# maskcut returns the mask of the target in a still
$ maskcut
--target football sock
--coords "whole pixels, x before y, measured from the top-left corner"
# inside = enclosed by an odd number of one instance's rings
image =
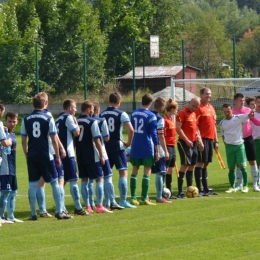
[[[89,196],[88,185],[89,183],[85,181],[82,181],[81,184],[81,191],[82,197],[84,201],[85,206],[90,206],[89,200]]]
[[[194,176],[195,174],[195,179],[196,185],[200,193],[202,191],[201,187],[202,173],[202,168],[200,167],[195,167],[195,171]]]
[[[36,208],[36,196],[37,182],[29,182],[29,184],[28,197],[31,211],[31,215],[37,215]]]
[[[104,194],[104,186],[103,182],[96,182],[96,191],[97,205],[102,205]]]
[[[157,172],[155,181],[156,191],[156,198],[157,200],[161,200],[162,199],[163,185],[163,176],[165,176],[159,173],[158,174]]]
[[[110,205],[110,201],[108,193],[106,189],[105,180],[104,181],[104,191],[105,203],[106,207],[109,207]]]
[[[120,194],[120,201],[121,203],[125,203],[126,202],[128,190],[127,179],[126,177],[120,177],[118,181],[118,186]],[[132,179],[131,180],[132,182]]]
[[[150,184],[150,176],[147,175],[143,175],[142,183],[142,187],[141,200],[144,201],[146,200],[148,196],[148,192]]]
[[[193,175],[193,171],[189,171],[189,169],[186,173],[186,177],[187,187],[192,186]]]
[[[184,180],[185,173],[180,171],[179,170],[178,184],[178,194],[182,193],[183,180]]]
[[[81,210],[82,208],[80,201],[80,195],[78,186],[77,182],[71,181],[70,184],[70,192],[74,202],[75,207],[77,210]]]
[[[60,189],[58,184],[58,180],[56,180],[50,183],[52,188],[52,192],[53,198],[55,202],[56,212],[58,213],[62,213],[63,210],[61,200]]]
[[[16,197],[17,191],[11,191],[8,197],[7,202],[7,217],[10,219],[14,219],[14,213],[15,207]]]
[[[137,179],[137,175],[133,174],[132,174],[130,178],[130,186],[131,194],[131,198],[136,200],[136,195]]]
[[[36,190],[36,194],[37,202],[39,207],[40,213],[47,212],[46,207],[45,192],[45,188],[41,187],[37,187]]]
[[[165,178],[166,180],[166,188],[168,188],[172,194],[172,174],[166,174]]]
[[[89,202],[91,206],[94,206],[95,205],[94,200],[94,180],[90,180],[88,185],[89,195]]]
[[[65,192],[64,187],[59,186],[60,197],[61,203],[61,207],[62,211],[67,211],[65,205]]]
[[[10,193],[10,191],[1,191],[0,200],[0,216],[1,218],[4,214],[5,209],[7,205],[7,201]]]
[[[239,187],[243,187],[243,180],[242,173],[240,169],[240,168],[237,167],[236,170],[236,174],[237,186]]]
[[[258,169],[256,164],[252,165],[250,165],[251,174],[252,178],[252,181],[254,186],[258,185]]]
[[[116,204],[115,198],[114,187],[112,180],[112,177],[108,177],[104,179],[104,190],[106,191],[108,198],[109,202],[113,204]]]
[[[248,186],[248,174],[246,169],[243,169],[241,170],[243,178],[243,184],[244,182],[243,186]]]
[[[209,192],[208,181],[208,175],[207,168],[202,168],[202,183],[204,192],[207,193]]]
[[[228,176],[231,188],[235,188],[235,172],[233,171],[229,171]]]
[[[163,177],[163,185],[164,185],[166,177],[166,175],[162,175]]]

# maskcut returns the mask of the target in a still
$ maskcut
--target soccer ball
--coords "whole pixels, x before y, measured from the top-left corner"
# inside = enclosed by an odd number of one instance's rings
[[[164,188],[163,191],[163,197],[167,199],[169,199],[171,196],[171,192],[168,188]]]
[[[189,186],[186,191],[186,196],[189,198],[194,198],[198,196],[199,192],[198,188],[194,186]]]

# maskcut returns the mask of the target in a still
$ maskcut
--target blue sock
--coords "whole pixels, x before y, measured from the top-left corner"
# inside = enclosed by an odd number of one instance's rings
[[[111,203],[110,202],[110,201],[107,189],[106,188],[106,183],[105,185],[106,181],[105,179],[104,181],[104,191],[105,203],[106,207],[109,207]]]
[[[0,218],[4,216],[4,212],[7,205],[7,201],[10,193],[9,191],[1,191],[0,200]]]
[[[84,203],[86,207],[89,206],[90,206],[89,199],[89,192],[88,188],[89,182],[82,181],[81,184],[81,192],[84,202]]]
[[[60,197],[61,201],[61,207],[62,211],[67,211],[65,205],[65,192],[64,187],[59,186]]]
[[[37,182],[29,182],[29,186],[28,195],[31,212],[32,217],[33,216],[37,215],[36,208],[36,196]]]
[[[155,181],[156,187],[156,198],[157,200],[161,200],[162,199],[163,185],[163,174],[162,176],[159,172],[158,174],[157,172]]]
[[[89,196],[89,202],[91,206],[94,206],[95,205],[94,200],[94,180],[90,180],[88,184]]]
[[[56,180],[50,183],[52,188],[52,190],[53,198],[55,202],[56,212],[58,213],[62,213],[63,210],[61,206],[62,206],[61,203],[61,198],[60,191],[58,183],[58,180]]]
[[[104,193],[104,186],[103,182],[97,182],[96,185],[96,191],[97,205],[101,205],[103,201]]]
[[[107,201],[108,199],[109,203],[108,205],[106,202],[106,205],[110,206],[110,202],[112,204],[116,204],[115,198],[114,187],[113,183],[112,182],[112,177],[108,177],[104,179],[104,188],[106,200]]]
[[[74,202],[75,207],[77,210],[81,210],[82,208],[80,201],[80,195],[78,186],[77,182],[71,181],[70,184],[70,192]]]
[[[36,196],[40,212],[40,213],[47,212],[46,207],[45,192],[45,188],[39,187],[37,187],[36,190]]]
[[[11,191],[8,197],[7,204],[7,217],[10,219],[14,219],[14,213],[15,207],[16,197],[17,191]]]
[[[127,193],[128,189],[127,184],[127,178],[125,177],[120,177],[118,181],[118,186],[120,194],[120,203],[125,203],[127,198]]]

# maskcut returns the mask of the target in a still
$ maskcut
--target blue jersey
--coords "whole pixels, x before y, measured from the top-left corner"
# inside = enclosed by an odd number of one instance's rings
[[[49,135],[53,135],[57,134],[57,129],[56,131],[55,123],[52,117],[41,110],[34,110],[31,114],[25,117],[22,122],[20,134],[23,136],[28,136],[28,147],[27,158],[34,160],[53,160],[53,154],[50,148],[49,141],[48,142]]]
[[[96,138],[101,138],[101,134],[99,130],[98,123],[96,120],[87,115],[82,115],[77,119],[80,130],[80,134],[79,136],[75,138],[76,148],[77,161],[78,165],[85,164],[92,164],[100,161],[99,154],[94,142],[95,137]]]
[[[129,117],[126,112],[125,112],[113,107],[109,107],[101,113],[100,116],[101,117],[105,118],[107,123],[110,135],[110,139],[109,141],[105,143],[105,145],[107,152],[111,152],[121,150],[125,149],[122,141],[123,137],[122,133],[123,125],[124,124],[130,121]]]
[[[61,113],[59,117],[55,122],[58,133],[59,138],[62,144],[63,145],[67,155],[66,156],[70,158],[73,157],[75,157],[74,146],[74,137],[73,132],[78,129],[78,125],[75,123],[72,115],[65,113]]]
[[[131,147],[130,156],[132,158],[140,158],[140,159],[152,157],[154,154],[154,145],[158,145],[157,124],[157,120],[155,115],[150,111],[146,109],[140,109],[134,110],[131,116],[131,122],[133,126],[134,130],[134,135]]]

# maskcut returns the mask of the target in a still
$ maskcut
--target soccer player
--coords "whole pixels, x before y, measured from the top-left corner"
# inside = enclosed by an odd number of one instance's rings
[[[67,219],[72,217],[63,213],[62,214],[61,203],[61,199],[58,184],[56,167],[54,163],[53,156],[49,146],[48,137],[50,136],[54,150],[56,155],[55,162],[57,166],[60,166],[59,148],[58,144],[56,127],[53,118],[45,113],[44,110],[48,102],[48,98],[47,93],[41,92],[34,96],[33,101],[34,111],[23,119],[21,127],[22,144],[23,150],[27,160],[29,183],[29,200],[31,211],[31,216],[28,220],[37,220],[36,205],[36,193],[37,183],[42,175],[45,182],[50,182],[55,203],[57,215],[56,214],[57,219]],[[28,148],[27,145],[27,138],[28,140]]]
[[[155,100],[154,105],[154,110],[152,111],[155,115],[157,120],[157,132],[159,140],[159,155],[160,159],[152,166],[152,173],[156,174],[155,182],[156,190],[156,202],[161,203],[171,203],[171,201],[163,197],[162,198],[163,186],[163,177],[166,173],[166,164],[165,160],[169,160],[169,154],[167,149],[165,140],[164,135],[164,120],[160,113],[164,110],[166,103],[165,99],[161,97],[159,97]]]
[[[114,92],[109,95],[109,100],[110,106],[100,114],[100,118],[101,117],[105,118],[107,123],[110,135],[109,141],[105,142],[105,146],[109,160],[111,168],[115,165],[116,168],[119,172],[120,177],[118,181],[118,186],[120,194],[120,200],[119,205],[125,208],[135,208],[127,200],[127,194],[128,188],[127,181],[128,173],[127,168],[128,170],[127,160],[126,156],[125,149],[131,145],[134,133],[134,131],[128,115],[127,113],[119,109],[121,102],[121,96],[118,92]],[[122,131],[124,125],[127,129],[128,135],[128,141],[123,141]]]
[[[101,141],[104,159],[105,159],[105,163],[106,164],[102,165],[104,176],[104,191],[106,202],[106,206],[111,208],[109,209],[113,210],[116,209],[120,210],[125,208],[119,205],[118,205],[115,199],[114,186],[112,180],[112,174],[113,176],[112,170],[110,166],[107,154],[105,148],[104,139],[107,143],[107,140],[108,142],[110,137],[108,127],[105,118],[103,118],[99,117],[100,111],[100,106],[98,102],[94,102],[94,113],[91,117],[98,121],[99,128],[101,135]]]
[[[106,162],[103,153],[101,141],[101,134],[98,125],[98,121],[91,117],[94,111],[94,107],[92,102],[87,100],[82,103],[81,108],[82,114],[78,117],[77,121],[80,128],[80,135],[75,138],[76,147],[77,161],[79,172],[79,176],[82,180],[82,183],[85,184],[85,190],[87,194],[88,190],[88,179],[92,180],[96,180],[96,194],[97,202],[96,213],[114,213],[108,210],[102,205],[104,193],[104,176],[102,167]]]
[[[256,154],[255,143],[252,134],[252,127],[250,122],[254,123],[254,124],[259,126],[260,122],[257,118],[253,117],[251,119],[244,122],[242,130],[246,155],[248,161],[250,165],[251,177],[252,175],[253,189],[255,191],[260,192],[260,190],[258,186],[258,169],[256,161]],[[244,106],[245,98],[243,94],[239,93],[237,93],[234,97],[234,106],[232,111],[234,115],[245,114],[247,115],[252,110],[249,108]],[[237,182],[238,182],[237,189],[243,192],[248,192],[248,186],[242,183],[242,179],[241,172],[239,167],[238,166],[236,170]]]
[[[170,97],[168,101],[166,104],[166,112],[164,116],[163,117],[165,122],[164,131],[164,135],[168,152],[169,154],[169,158],[166,162],[166,177],[165,175],[166,188],[170,189],[171,195],[170,199],[175,199],[177,198],[173,195],[172,188],[172,178],[173,168],[175,167],[176,159],[176,153],[175,149],[176,143],[176,127],[174,121],[172,117],[176,115],[178,110],[178,106],[177,102],[173,101]]]
[[[132,112],[131,117],[131,122],[134,128],[134,132],[135,132],[130,152],[131,162],[133,166],[132,173],[130,181],[131,197],[131,205],[156,205],[148,199],[148,192],[150,184],[151,167],[153,166],[155,162],[159,161],[160,156],[159,149],[159,144],[157,132],[157,120],[155,115],[149,109],[153,101],[153,97],[149,94],[145,94],[142,98],[142,108],[136,110]],[[141,165],[145,166],[144,167],[144,174],[142,180],[142,185],[141,200],[139,204],[136,197],[137,177],[138,172]],[[155,148],[155,154],[153,153]]]
[[[63,102],[63,112],[55,122],[57,129],[59,138],[66,152],[66,157],[62,158],[62,162],[64,174],[64,181],[69,182],[70,186],[70,192],[73,199],[74,204],[75,208],[74,210],[74,214],[79,215],[88,215],[88,213],[82,206],[80,200],[80,195],[78,185],[78,179],[74,147],[74,137],[79,137],[80,131],[77,121],[75,117],[76,110],[76,103],[73,99],[68,99]],[[84,191],[82,195],[85,195]]]
[[[225,117],[220,123],[220,128],[223,140],[225,144],[227,162],[229,170],[229,174],[228,175],[231,188],[225,192],[228,193],[236,192],[235,181],[235,168],[237,164],[240,169],[243,177],[244,189],[248,188],[248,179],[246,167],[246,157],[245,150],[244,141],[242,133],[243,123],[247,122],[250,117],[251,119],[254,115],[254,111],[251,111],[247,114],[234,115],[232,111],[231,105],[227,104],[223,104],[223,112]]]
[[[211,90],[208,88],[202,88],[200,91],[200,104],[195,112],[197,117],[197,122],[200,133],[204,147],[204,151],[198,154],[198,162],[195,167],[195,179],[196,185],[199,191],[202,196],[208,196],[211,194],[217,195],[217,192],[209,191],[208,182],[208,176],[207,167],[210,162],[212,162],[213,149],[218,149],[218,139],[216,127],[216,113],[214,107],[210,104],[211,94]],[[202,182],[203,190],[201,184],[201,180]]]
[[[198,107],[200,103],[199,98],[193,98],[189,101],[188,105],[183,108],[178,114],[176,120],[176,129],[179,136],[179,141],[178,139],[177,145],[180,156],[181,161],[181,165],[178,178],[178,193],[177,198],[186,198],[186,196],[182,189],[184,177],[186,173],[187,186],[192,186],[193,171],[198,159],[198,153],[197,146],[196,142],[202,142],[197,130],[197,118],[195,112]]]

